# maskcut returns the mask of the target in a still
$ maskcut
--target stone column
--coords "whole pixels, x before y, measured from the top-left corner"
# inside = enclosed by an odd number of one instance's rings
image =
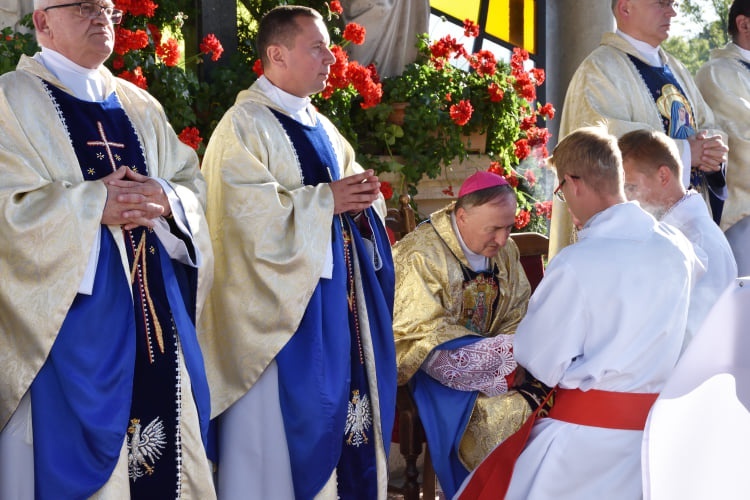
[[[33,11],[33,0],[0,0],[0,28],[11,26],[16,26],[16,23],[25,15]]]
[[[566,91],[570,80],[581,62],[600,42],[603,33],[614,30],[614,18],[609,0],[549,0],[544,2],[546,6],[546,82],[546,100],[554,104],[557,111],[556,118],[547,124],[552,134],[552,142],[556,143],[559,139],[558,135],[559,123]],[[549,145],[551,151],[554,144]]]

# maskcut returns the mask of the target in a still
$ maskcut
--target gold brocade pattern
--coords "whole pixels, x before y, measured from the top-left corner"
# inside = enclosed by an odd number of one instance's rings
[[[532,410],[524,398],[514,390],[503,395],[491,397],[480,394],[477,399],[471,416],[459,446],[459,456],[462,462],[469,470],[473,470],[494,448],[512,434],[517,431],[531,414]]]

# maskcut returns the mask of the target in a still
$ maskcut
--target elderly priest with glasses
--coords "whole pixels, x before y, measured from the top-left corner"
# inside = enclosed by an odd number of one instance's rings
[[[215,498],[211,473],[204,446],[209,405],[207,382],[194,326],[204,289],[211,283],[212,256],[203,207],[205,188],[195,151],[180,142],[158,102],[143,90],[115,77],[102,65],[114,48],[114,27],[124,15],[108,1],[65,3],[53,0],[35,0],[33,18],[41,53],[21,58],[15,71],[0,77],[0,263],[0,438],[0,499],[145,498]]]

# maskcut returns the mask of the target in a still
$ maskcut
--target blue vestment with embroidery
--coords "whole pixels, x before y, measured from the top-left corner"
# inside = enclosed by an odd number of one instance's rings
[[[37,499],[89,498],[110,478],[124,444],[128,444],[131,497],[175,498],[180,482],[180,398],[194,397],[205,443],[210,407],[208,386],[194,325],[197,270],[171,259],[152,230],[143,227],[123,232],[130,274],[124,269],[121,255],[110,229],[103,225],[92,294],[78,294],[72,303],[48,357],[30,388],[34,442],[35,495]],[[144,175],[148,175],[143,147],[115,92],[102,102],[83,101],[44,81],[49,98],[53,100],[76,153],[85,182],[98,180],[124,165]],[[180,394],[179,351],[190,379],[193,394]],[[141,446],[148,437],[153,439],[151,449]]]
[[[376,447],[383,446],[387,456],[395,411],[396,369],[392,321],[394,278],[389,241],[379,216],[370,208],[363,212],[368,228],[364,233],[349,214],[335,215],[331,225],[333,261],[332,278],[320,278],[297,330],[277,356],[280,401],[289,450],[294,490],[296,499],[311,499],[317,494],[336,470],[339,499],[378,498]],[[320,122],[315,126],[306,126],[281,113],[272,110],[286,132],[298,157],[304,184],[312,186],[338,180],[338,162],[328,135]],[[379,409],[373,406],[370,386],[372,373],[366,370],[364,356],[374,356]],[[383,442],[375,443],[372,412],[379,411]],[[360,272],[362,296],[355,294],[353,268],[355,254]],[[362,347],[360,338],[369,331],[373,349],[370,355]],[[359,318],[355,301],[364,300],[368,318]],[[375,248],[375,259],[371,258],[365,240]]]

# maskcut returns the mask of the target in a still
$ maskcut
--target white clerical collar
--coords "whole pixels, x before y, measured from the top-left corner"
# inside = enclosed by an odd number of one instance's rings
[[[733,44],[738,50],[743,60],[750,62],[750,50],[747,50],[743,48],[738,45],[733,43]]]
[[[292,116],[296,120],[305,125],[312,126],[316,124],[310,109],[310,97],[301,97],[290,94],[276,86],[264,76],[260,76],[257,81],[260,88],[272,102]]]
[[[79,99],[94,102],[100,102],[105,99],[104,90],[104,83],[101,75],[98,69],[92,69],[83,67],[78,65],[60,53],[51,49],[43,47],[41,51],[33,57],[42,64]]]
[[[663,66],[663,62],[660,55],[658,46],[654,47],[648,43],[636,39],[618,29],[616,33],[631,44],[646,61],[652,66]]]
[[[460,246],[472,270],[476,272],[484,271],[489,269],[489,259],[483,255],[475,253],[467,247],[462,238],[456,222],[455,211],[450,214],[451,218],[451,224]]]

